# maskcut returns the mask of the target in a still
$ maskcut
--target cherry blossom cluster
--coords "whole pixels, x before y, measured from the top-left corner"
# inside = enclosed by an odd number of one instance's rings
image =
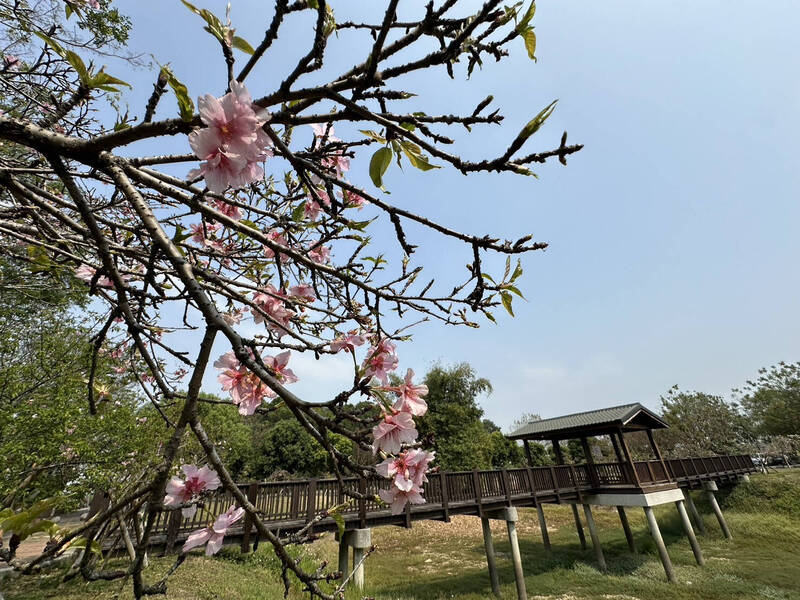
[[[197,508],[196,504],[188,504],[198,499],[201,493],[215,490],[221,485],[217,472],[205,466],[198,469],[194,464],[184,464],[181,469],[185,475],[185,479],[175,476],[170,479],[166,486],[166,495],[163,502],[167,506],[176,506],[186,504],[181,510],[184,517],[189,518],[193,517]]]
[[[200,167],[188,173],[190,178],[203,176],[211,192],[222,193],[229,187],[240,188],[263,177],[263,170],[260,164],[271,154],[269,138],[262,128],[269,118],[269,113],[254,106],[251,97],[244,84],[231,80],[230,85],[231,91],[219,99],[209,94],[198,99],[198,113],[206,127],[192,132],[189,136],[189,143],[196,156],[202,161]]]

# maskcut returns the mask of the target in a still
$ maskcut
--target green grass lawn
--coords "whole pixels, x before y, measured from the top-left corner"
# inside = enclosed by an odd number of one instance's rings
[[[657,516],[678,577],[678,584],[667,584],[641,509],[627,509],[639,552],[630,556],[615,509],[593,508],[609,570],[607,574],[598,572],[591,547],[581,551],[569,506],[545,506],[553,549],[550,555],[543,550],[535,510],[521,509],[518,529],[529,600],[588,600],[757,599],[787,600],[800,599],[800,470],[753,477],[751,482],[719,496],[734,539],[725,541],[713,516],[699,493],[694,497],[705,518],[708,535],[698,537],[706,559],[705,567],[697,567],[673,505],[657,508]],[[367,587],[362,594],[349,591],[348,599],[370,596],[378,600],[401,599],[445,599],[474,600],[491,596],[479,519],[472,517],[456,517],[451,523],[417,522],[411,530],[388,526],[373,530],[373,542],[378,547],[365,566]],[[167,599],[277,600],[283,597],[277,561],[267,547],[242,558],[235,547],[228,547],[218,559],[192,555],[170,580]],[[0,586],[8,600],[24,600],[92,598],[98,600],[114,598],[120,583],[61,583],[58,572],[32,579],[3,581]],[[517,598],[507,534],[503,521],[492,524],[503,598]],[[328,535],[314,544],[300,548],[296,553],[308,566],[325,559],[335,568],[338,544]],[[153,581],[171,564],[171,559],[153,559],[149,577]],[[118,598],[131,598],[129,584]],[[295,588],[290,598],[308,598]]]

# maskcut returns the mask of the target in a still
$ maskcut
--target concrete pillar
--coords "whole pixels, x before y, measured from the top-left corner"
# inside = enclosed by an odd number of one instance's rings
[[[500,597],[499,579],[495,561],[495,556],[489,520],[488,518],[482,517],[481,519],[486,557],[492,591],[495,596]]]
[[[676,579],[675,572],[662,537],[660,531],[654,512],[652,507],[645,506],[644,509],[652,536],[656,544],[667,578],[670,583],[675,583]]]
[[[541,504],[537,502],[537,510],[538,518],[543,540],[544,547],[547,552],[551,552],[551,546],[548,532],[544,514],[543,509]]]
[[[606,571],[607,567],[594,520],[593,517],[590,506],[588,504],[584,504],[583,506],[586,519],[596,556],[599,567],[602,571]]]
[[[364,585],[364,572],[365,570],[363,562],[365,548],[353,547],[353,566],[354,570],[353,579],[354,584],[357,589],[363,589]]]
[[[348,563],[348,551],[351,546],[353,549],[353,581],[356,587],[360,589],[364,588],[364,566],[363,561],[366,550],[371,547],[371,529],[357,529],[346,531],[339,537],[339,554],[338,559],[339,565],[339,569],[343,574],[344,580],[350,575],[350,571]]]
[[[704,559],[699,544],[695,535],[683,501],[677,501],[676,504],[683,526],[690,543],[694,555],[698,565],[702,566],[704,563]]]
[[[578,510],[577,506],[574,502],[571,506],[576,527],[582,549],[585,550],[587,547],[586,540]]]
[[[691,493],[689,489],[683,489],[683,494],[690,513],[698,529],[701,534],[706,534],[706,531],[703,519],[695,505],[691,496]]]
[[[507,516],[506,521],[511,549],[513,566],[514,566],[516,586],[517,590],[518,600],[527,600],[526,588],[516,528],[517,514],[516,508],[510,508],[506,510]]]
[[[750,479],[748,474],[743,474],[738,476],[738,482],[741,483],[749,483]]]
[[[716,499],[714,493],[718,488],[715,482],[712,481],[708,482],[704,482],[703,486],[707,493],[709,501],[716,516],[724,535],[728,539],[732,539],[732,536]]]
[[[627,517],[625,510],[623,506],[617,506],[617,509],[620,519],[625,535],[627,543],[632,554],[636,554],[636,550],[634,538]]]

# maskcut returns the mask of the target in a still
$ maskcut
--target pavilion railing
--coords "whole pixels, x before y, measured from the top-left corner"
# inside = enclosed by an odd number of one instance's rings
[[[693,482],[756,471],[751,458],[746,455],[727,456],[640,461],[634,464],[639,483],[634,481],[629,464],[619,462],[431,473],[424,487],[425,504],[412,506],[407,514],[442,512],[446,518],[449,510],[479,514],[486,507],[532,503],[536,501],[556,502],[578,500],[583,492],[667,483],[689,484]],[[345,477],[343,489],[336,479],[309,479],[241,484],[240,489],[256,507],[265,523],[272,526],[276,524],[289,525],[308,522],[320,511],[349,501],[341,513],[348,521],[356,519],[366,528],[371,515],[387,513],[386,506],[372,498],[390,482],[378,479],[368,481]],[[236,502],[230,493],[221,491],[204,498],[203,505],[191,519],[183,519],[179,510],[160,513],[153,529],[155,534],[186,532],[204,527],[218,515]],[[346,491],[358,492],[366,497],[354,499],[347,496]],[[249,531],[251,524],[245,519],[244,528]]]

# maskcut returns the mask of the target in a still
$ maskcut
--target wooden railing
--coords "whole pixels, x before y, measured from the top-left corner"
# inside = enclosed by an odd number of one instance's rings
[[[427,518],[449,518],[450,513],[483,514],[484,510],[516,505],[530,505],[540,502],[580,501],[582,494],[670,484],[687,485],[710,479],[718,480],[756,471],[750,456],[735,455],[702,458],[668,459],[664,461],[638,461],[634,465],[638,483],[634,479],[629,464],[616,462],[605,463],[432,473],[424,489],[426,504],[413,506],[403,515],[391,518],[385,505],[373,499],[380,489],[389,486],[389,481],[346,478],[342,489],[336,479],[311,479],[241,484],[240,489],[257,508],[264,523],[271,527],[286,529],[298,528],[309,521],[320,511],[345,502],[349,498],[346,491],[359,492],[367,497],[351,501],[341,512],[347,522],[364,528],[373,521],[394,522],[398,519]],[[182,519],[178,510],[160,514],[153,533],[172,535],[198,529],[208,524],[209,515],[218,515],[236,502],[229,492],[219,492],[204,499],[204,507],[192,519]],[[328,529],[334,525],[331,518],[319,525]],[[250,531],[250,522],[244,521],[244,531]]]

